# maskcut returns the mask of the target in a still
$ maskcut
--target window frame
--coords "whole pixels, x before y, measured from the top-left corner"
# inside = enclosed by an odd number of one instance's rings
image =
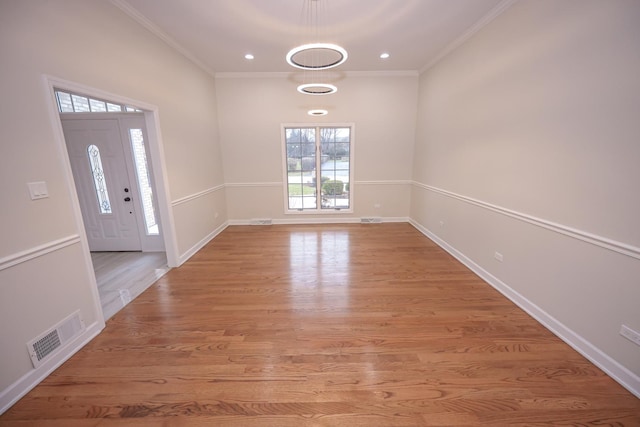
[[[353,214],[354,210],[354,177],[355,141],[355,123],[283,123],[281,126],[282,172],[283,180],[283,201],[284,213],[288,215],[330,215]],[[321,142],[319,129],[324,128],[350,128],[349,141],[349,208],[340,208],[324,209],[316,203],[316,209],[289,209],[288,169],[287,154],[286,130],[292,128],[312,128],[316,129],[316,176],[322,174],[319,165],[321,158],[318,154]]]

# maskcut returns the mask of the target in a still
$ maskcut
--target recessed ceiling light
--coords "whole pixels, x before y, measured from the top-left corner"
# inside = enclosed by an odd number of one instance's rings
[[[314,109],[308,111],[308,115],[315,116],[323,116],[328,114],[328,111],[324,109]]]
[[[245,56],[244,55],[245,59],[249,60],[253,60],[254,59],[254,55],[249,53],[248,52]]]
[[[385,52],[381,54],[380,53],[380,58],[383,59],[388,59],[390,56],[390,54],[386,52]]]

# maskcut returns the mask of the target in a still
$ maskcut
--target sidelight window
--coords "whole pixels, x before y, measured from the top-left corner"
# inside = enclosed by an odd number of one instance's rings
[[[153,200],[153,193],[150,176],[142,129],[132,127],[129,131],[129,137],[131,142],[136,172],[144,216],[147,235],[155,235],[159,234],[159,229],[156,217]]]

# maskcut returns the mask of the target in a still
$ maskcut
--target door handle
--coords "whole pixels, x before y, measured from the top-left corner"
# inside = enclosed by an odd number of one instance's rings
[[[131,198],[129,197],[125,197],[124,200],[126,202],[130,202],[131,200]]]

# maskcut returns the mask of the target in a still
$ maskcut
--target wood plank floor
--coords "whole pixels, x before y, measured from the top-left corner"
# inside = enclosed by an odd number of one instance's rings
[[[354,224],[310,226],[231,226],[180,268],[175,268],[109,321],[104,332],[0,417],[0,426],[404,426],[640,426],[640,401],[408,224]]]
[[[123,307],[138,296],[169,270],[165,252],[92,252],[91,256],[97,283],[102,308],[105,319],[109,319]]]

